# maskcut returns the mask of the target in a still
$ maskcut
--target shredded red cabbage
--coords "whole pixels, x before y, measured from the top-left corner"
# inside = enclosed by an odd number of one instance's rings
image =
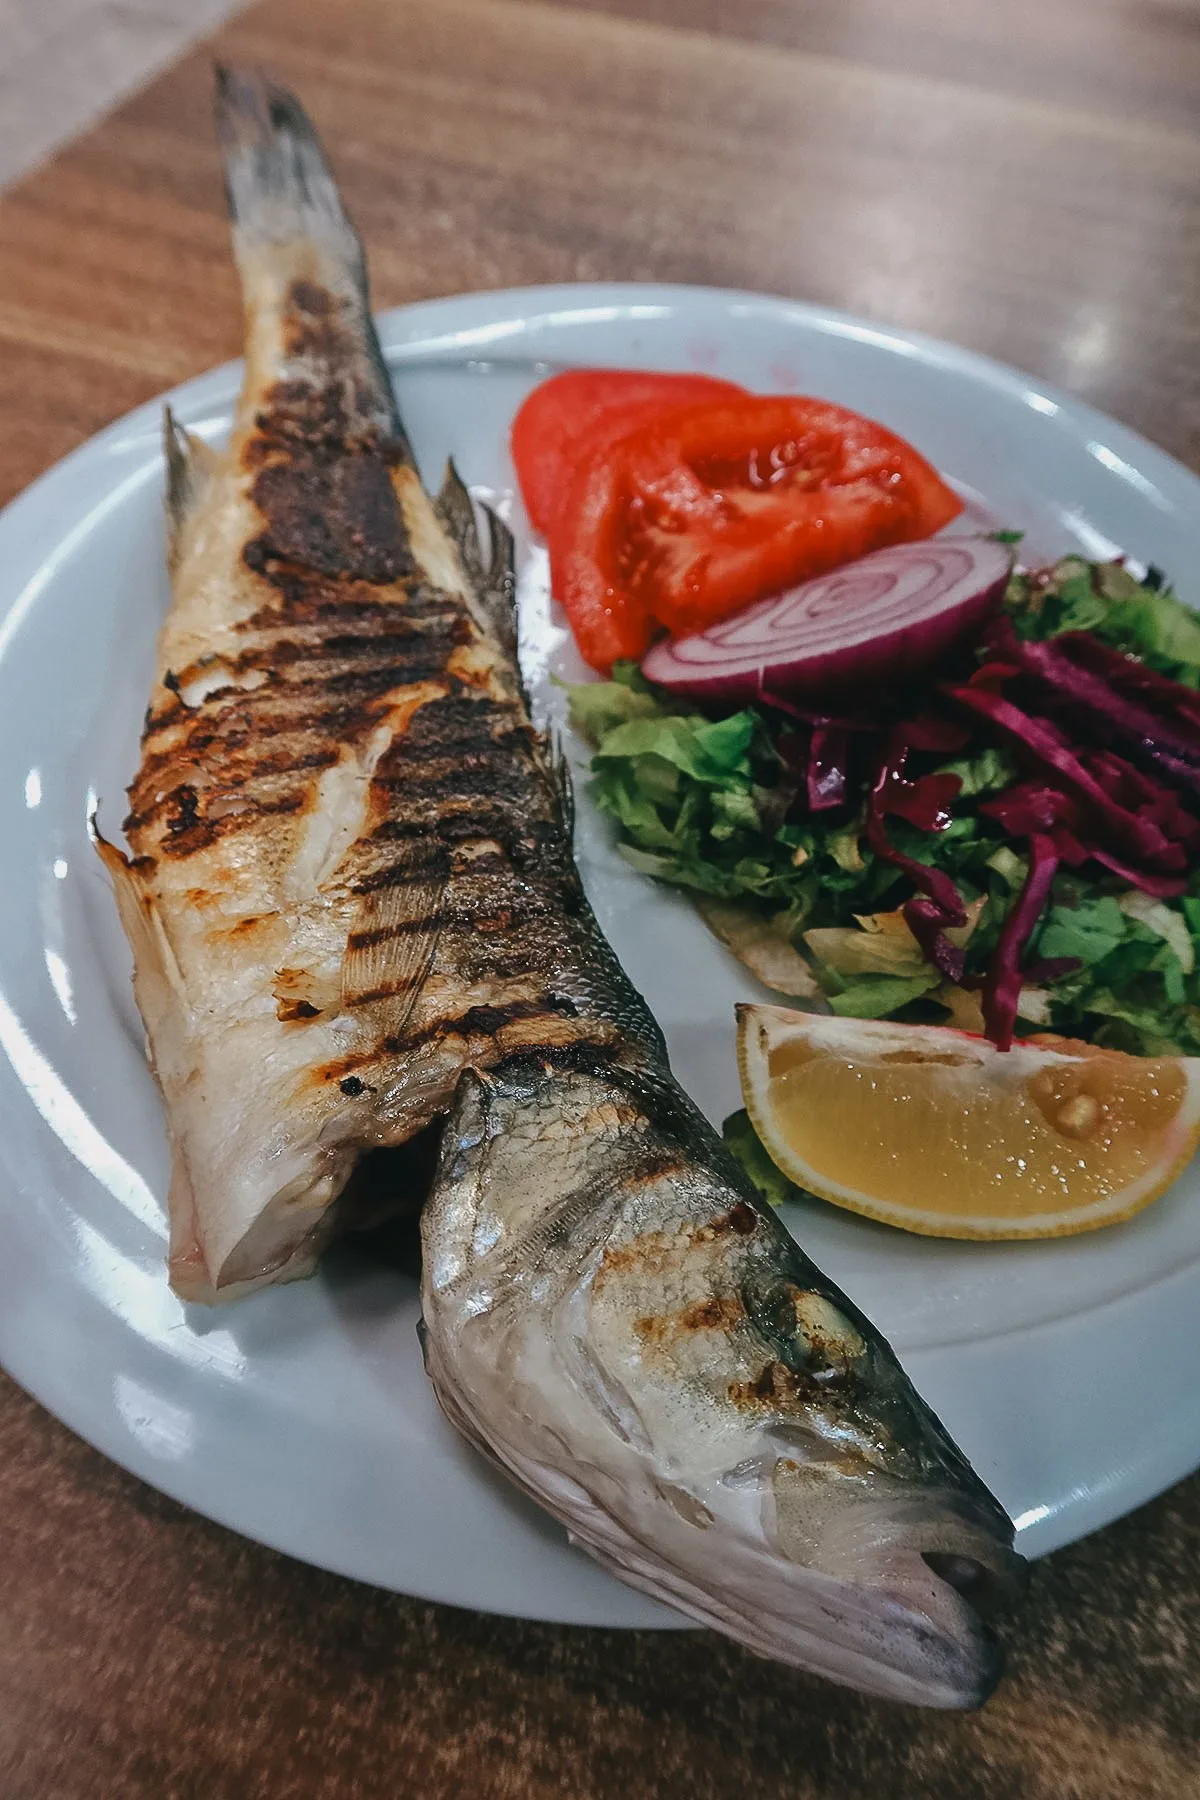
[[[1048,899],[1060,859],[1051,836],[1036,831],[1029,839],[1029,871],[1020,895],[1006,918],[983,988],[982,1007],[988,1037],[1002,1050],[1008,1050],[1012,1043],[1022,982],[1021,966],[1025,952]]]
[[[1131,867],[1105,851],[1093,849],[1088,853],[1092,860],[1102,865],[1133,887],[1137,888],[1156,898],[1171,898],[1182,894],[1187,889],[1187,875],[1153,875]]]
[[[1055,646],[1078,666],[1100,675],[1120,693],[1138,697],[1154,707],[1157,718],[1174,734],[1185,731],[1195,756],[1200,756],[1200,693],[1154,670],[1136,658],[1113,649],[1091,633],[1079,631],[1062,634],[1054,640]]]
[[[1151,872],[1168,872],[1184,867],[1186,859],[1182,846],[1170,840],[1152,819],[1131,811],[1110,796],[1103,784],[1069,747],[1063,733],[1050,721],[1032,716],[1001,695],[974,685],[947,685],[946,694],[985,719],[1035,761],[1049,769],[1083,801],[1097,836],[1135,864],[1149,864]]]
[[[950,822],[949,804],[961,786],[958,776],[926,776],[913,783],[903,778],[910,747],[927,743],[937,736],[938,721],[916,721],[894,730],[870,794],[867,816],[867,841],[873,852],[905,873],[919,892],[904,905],[904,917],[926,959],[954,982],[962,981],[966,951],[950,943],[944,932],[966,925],[968,915],[956,885],[946,873],[908,856],[891,843],[883,820],[888,813],[904,817],[925,831],[943,830]]]
[[[1177,695],[1194,702],[1192,691],[1148,671],[1153,683],[1143,683],[1133,671],[1141,668],[1085,633],[1072,633],[1050,642],[1029,642],[1016,645],[1022,669],[1045,690],[1055,711],[1087,736],[1115,743],[1195,798],[1200,798],[1200,721],[1178,701]]]
[[[999,743],[1010,746],[1023,769],[1017,780],[979,803],[979,812],[1028,849],[1029,872],[1004,924],[982,987],[986,1033],[1003,1049],[1012,1044],[1025,957],[1061,866],[1077,868],[1089,862],[1154,897],[1169,898],[1186,891],[1189,870],[1200,857],[1200,695],[1082,631],[1039,641],[1021,639],[1004,613],[989,618],[980,638],[982,659],[971,679],[928,690],[924,709],[890,728],[886,718],[836,717],[793,694],[771,692],[760,669],[759,700],[794,720],[797,728],[780,734],[777,746],[795,784],[793,804],[814,814],[849,806],[859,791],[863,767],[875,767],[866,810],[865,840],[874,855],[903,873],[915,891],[902,910],[926,959],[953,982],[964,980],[965,954],[945,934],[966,924],[967,912],[957,885],[946,872],[900,850],[889,838],[887,819],[900,818],[917,831],[934,834],[948,829],[962,784],[958,776],[911,758],[940,759]],[[1074,958],[1031,962],[1025,978],[1053,982],[1080,965]]]

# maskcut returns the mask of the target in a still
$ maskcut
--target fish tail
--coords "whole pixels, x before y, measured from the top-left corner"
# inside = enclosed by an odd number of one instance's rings
[[[230,214],[236,232],[243,242],[281,244],[296,240],[311,240],[328,247],[340,260],[362,269],[362,246],[342,204],[341,196],[312,123],[294,95],[256,70],[218,65],[215,75],[215,111]]]
[[[294,94],[254,69],[218,65],[215,74],[215,120],[222,156],[235,253],[251,317],[247,349],[252,372],[257,368],[264,379],[278,378],[289,349],[288,321],[298,319],[303,331],[307,381],[312,385],[344,383],[348,345],[355,349],[353,377],[363,385],[361,403],[366,417],[401,443],[405,442],[389,377],[372,318],[364,252],[313,124]]]

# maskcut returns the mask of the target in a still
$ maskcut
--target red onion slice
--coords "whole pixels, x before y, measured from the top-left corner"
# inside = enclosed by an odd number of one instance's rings
[[[768,687],[792,695],[818,697],[891,685],[942,661],[958,644],[974,635],[1002,597],[1013,565],[1010,550],[990,538],[938,538],[884,549],[758,604],[703,632],[654,646],[641,665],[648,679],[675,692],[710,701],[749,701]]]

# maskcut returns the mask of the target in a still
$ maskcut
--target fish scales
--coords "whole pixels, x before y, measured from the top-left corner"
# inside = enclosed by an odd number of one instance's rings
[[[435,504],[421,486],[371,327],[362,256],[311,128],[294,98],[256,76],[224,75],[217,106],[247,311],[247,374],[230,450],[218,457],[168,423],[168,538],[174,585],[127,830],[130,858],[101,842],[135,952],[137,993],[173,1139],[172,1275],[181,1292],[210,1298],[305,1272],[339,1221],[339,1199],[358,1159],[444,1117],[438,1166],[422,1214],[422,1339],[428,1375],[448,1419],[614,1573],[755,1650],[876,1694],[938,1707],[979,1704],[999,1675],[999,1650],[981,1614],[1020,1589],[1011,1523],[910,1383],[877,1329],[803,1254],[671,1075],[661,1034],[598,929],[573,866],[569,783],[529,718],[516,656],[509,533],[493,519],[485,553],[468,496],[451,470]]]

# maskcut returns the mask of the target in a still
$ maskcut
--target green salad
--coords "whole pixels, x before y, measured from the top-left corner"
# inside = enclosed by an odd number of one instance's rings
[[[1200,802],[1189,792],[1188,732],[1200,739],[1200,704],[1188,711],[1200,684],[1200,621],[1151,573],[1139,581],[1123,566],[1069,558],[1047,570],[1013,574],[1000,618],[954,676],[1005,697],[1004,731],[958,705],[943,671],[926,691],[879,697],[870,717],[837,722],[841,801],[815,809],[808,802],[794,747],[812,727],[771,703],[705,712],[650,685],[634,665],[618,665],[612,679],[571,689],[571,721],[593,746],[591,795],[617,828],[623,853],[635,869],[701,896],[711,922],[733,949],[769,942],[776,960],[745,956],[781,992],[813,994],[842,1016],[948,1023],[982,1031],[981,1003],[1006,923],[1030,879],[1031,848],[1054,844],[1053,881],[1019,952],[1016,1034],[1051,1032],[1141,1054],[1200,1053],[1200,870],[1192,843],[1200,833]],[[933,957],[910,925],[922,867],[946,876],[960,899],[963,923],[941,934],[951,952]],[[871,797],[896,742],[908,744],[896,771],[910,792],[938,797],[928,820],[912,805],[887,817],[887,855],[868,841]],[[1168,746],[1149,764],[1138,745],[1139,719],[1173,692]],[[1158,831],[1172,855],[1137,863],[1121,831]],[[949,753],[905,721],[933,715],[964,740]],[[1096,669],[1112,687],[1113,740],[1095,714]],[[1058,678],[1023,660],[1019,646],[1056,645]],[[1079,689],[1060,676],[1070,654]]]

